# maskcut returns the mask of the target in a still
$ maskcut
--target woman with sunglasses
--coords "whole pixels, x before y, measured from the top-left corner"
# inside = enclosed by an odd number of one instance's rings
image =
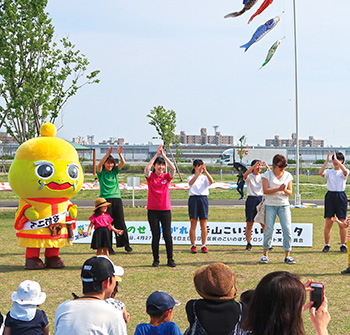
[[[289,264],[295,264],[295,260],[290,256],[292,239],[291,224],[291,215],[289,198],[292,194],[292,186],[293,178],[291,174],[285,170],[287,165],[286,158],[282,155],[278,154],[273,157],[273,168],[271,171],[267,171],[262,177],[263,192],[266,196],[265,201],[265,226],[263,240],[263,255],[261,258],[260,263],[268,263],[268,252],[272,245],[272,239],[276,215],[279,217],[281,227],[283,236],[283,249],[285,253],[284,263]]]

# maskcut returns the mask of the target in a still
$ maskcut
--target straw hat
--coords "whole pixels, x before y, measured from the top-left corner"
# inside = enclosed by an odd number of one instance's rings
[[[94,211],[95,211],[99,208],[103,206],[107,206],[107,207],[111,206],[111,203],[107,202],[105,198],[97,198],[95,202],[95,207]]]
[[[212,263],[212,264],[202,267],[195,272],[194,277],[194,284],[197,291],[199,295],[205,299],[214,300],[234,299],[237,295],[236,282],[235,276],[231,269],[226,265],[222,263]]]

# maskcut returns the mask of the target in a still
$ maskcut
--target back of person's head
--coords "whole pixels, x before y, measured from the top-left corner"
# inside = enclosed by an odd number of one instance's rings
[[[204,162],[200,159],[195,159],[193,162],[193,166],[194,167],[200,166],[204,164]],[[195,173],[195,169],[194,168],[192,170],[192,174]]]
[[[119,266],[115,266],[109,258],[105,256],[95,256],[90,258],[84,262],[81,272],[81,276],[84,294],[91,293],[97,293],[99,294],[103,292],[103,283],[107,278],[112,284],[112,277],[115,276],[117,281],[121,281],[121,277],[122,277],[124,273],[124,269]]]
[[[232,270],[226,265],[222,263],[217,262],[206,266],[201,267],[195,272],[194,277],[194,284],[197,291],[199,295],[205,299],[212,300],[224,300],[233,299],[237,296],[236,280],[235,276]]]
[[[165,312],[174,308],[175,305],[179,305],[180,303],[173,298],[172,296],[165,292],[161,291],[154,291],[148,298],[146,302],[146,311],[151,317],[158,318],[162,317]]]
[[[254,335],[305,335],[302,317],[302,310],[306,297],[306,292],[303,285],[300,281],[298,275],[283,271],[279,271],[270,273],[263,277],[256,288],[249,306],[248,317],[244,324],[244,330],[249,330]]]
[[[337,153],[335,154],[338,161],[343,162],[345,162],[345,158],[343,154],[344,153],[339,152],[335,152]],[[334,154],[332,157],[332,161],[334,158]]]
[[[273,157],[273,163],[274,165],[278,165],[280,167],[286,167],[287,165],[287,161],[286,159],[283,155],[279,154],[278,154]]]
[[[246,290],[248,291],[244,291],[240,296],[240,301],[246,304],[247,306],[251,300],[253,295],[255,291],[256,290]]]

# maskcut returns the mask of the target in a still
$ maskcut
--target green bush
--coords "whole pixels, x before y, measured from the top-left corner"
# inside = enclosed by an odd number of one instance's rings
[[[320,159],[316,160],[313,164],[324,164],[325,163],[325,159]]]

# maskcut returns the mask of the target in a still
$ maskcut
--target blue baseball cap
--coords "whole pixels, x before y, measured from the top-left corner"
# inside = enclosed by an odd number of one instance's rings
[[[180,301],[174,300],[172,296],[165,292],[161,291],[156,291],[151,294],[148,298],[146,304],[146,310],[148,314],[157,313],[161,313],[173,308],[176,304],[176,306],[180,305]]]

